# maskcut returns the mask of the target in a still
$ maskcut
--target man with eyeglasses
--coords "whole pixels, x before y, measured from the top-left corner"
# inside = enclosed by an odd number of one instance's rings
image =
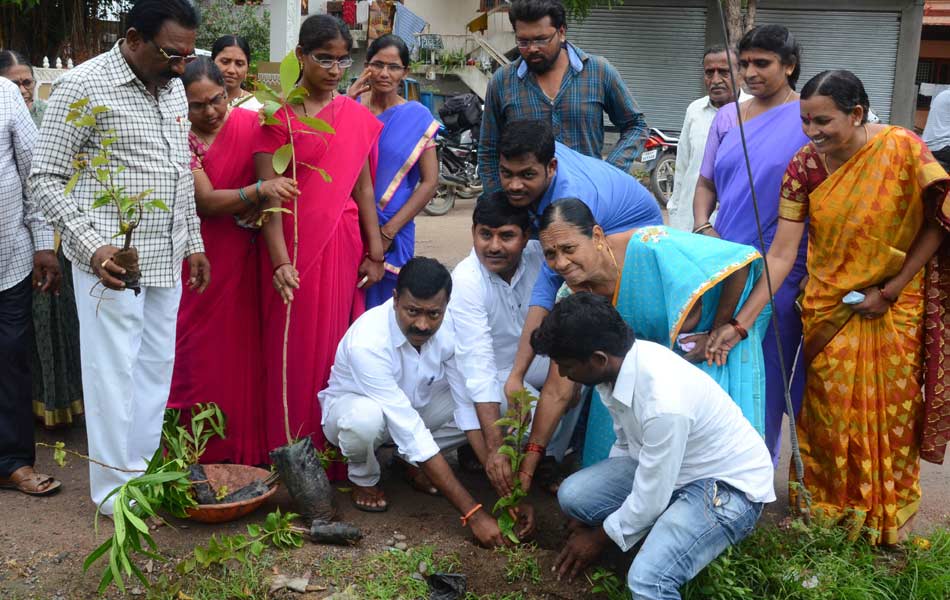
[[[182,287],[182,261],[187,257],[191,274],[188,285],[201,292],[211,279],[195,207],[193,178],[189,166],[187,99],[179,78],[194,55],[198,15],[189,0],[137,0],[128,15],[126,36],[110,50],[70,70],[56,81],[34,157],[29,185],[50,223],[61,231],[65,254],[72,261],[76,302],[80,323],[80,344],[89,454],[94,460],[126,470],[143,469],[159,445],[164,411],[169,391],[174,360],[177,313]],[[170,210],[146,213],[132,239],[139,254],[142,292],[133,294],[119,277],[125,272],[114,260],[118,222],[112,207],[91,208],[102,190],[90,171],[84,172],[69,195],[64,192],[78,154],[97,155],[102,134],[65,122],[71,105],[82,99],[110,110],[97,116],[99,130],[113,130],[118,139],[109,148],[113,165],[125,167],[121,173],[113,171],[114,180],[129,196],[151,190],[150,198],[162,201]],[[135,472],[116,471],[90,464],[91,497],[106,515],[114,513],[113,499],[105,500],[111,490],[132,478]]]
[[[587,54],[566,40],[566,10],[559,0],[513,0],[509,10],[509,19],[513,27],[521,58],[495,72],[487,91],[478,150],[479,166],[485,192],[501,190],[497,144],[506,124],[518,120],[543,120],[549,123],[558,141],[585,155],[601,158],[604,142],[604,112],[620,133],[620,140],[605,160],[625,172],[630,171],[646,140],[646,122],[636,103],[616,69],[603,57]]]

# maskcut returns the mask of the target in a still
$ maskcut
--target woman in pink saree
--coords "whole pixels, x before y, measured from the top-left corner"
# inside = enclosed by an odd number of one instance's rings
[[[189,119],[192,125],[189,136],[196,193],[196,204],[201,220],[201,232],[215,275],[214,283],[201,294],[184,288],[177,323],[176,359],[168,408],[182,409],[182,421],[188,422],[191,407],[198,402],[216,402],[227,418],[226,439],[212,438],[201,462],[227,462],[257,465],[269,461],[260,425],[264,413],[260,312],[259,262],[257,248],[259,231],[238,225],[238,219],[256,222],[261,196],[292,196],[295,187],[290,179],[280,178],[258,184],[254,169],[252,145],[260,130],[255,112],[229,109],[224,81],[218,68],[205,57],[189,65],[183,77],[189,104]],[[183,277],[188,280],[188,264],[185,260]]]
[[[317,392],[325,389],[338,343],[354,319],[364,311],[363,289],[382,279],[384,257],[376,210],[371,172],[374,147],[383,125],[364,107],[336,91],[345,69],[353,63],[349,56],[352,41],[347,27],[338,19],[323,14],[309,17],[301,27],[297,55],[302,67],[300,85],[309,91],[303,103],[280,109],[275,115],[283,124],[264,126],[255,149],[257,172],[264,179],[273,178],[272,154],[290,140],[286,120],[291,119],[294,135],[298,189],[296,225],[292,214],[273,213],[261,229],[268,248],[261,252],[261,279],[264,283],[261,319],[264,330],[265,410],[262,429],[269,449],[288,444],[288,438],[310,436],[317,450],[325,447]],[[284,336],[288,302],[291,306],[286,370],[287,424],[284,416],[283,377]],[[335,134],[316,133],[299,117],[318,117],[333,126]],[[293,203],[282,203],[280,198],[267,198],[267,207],[292,208]],[[346,476],[343,470],[331,469],[331,478]],[[295,224],[299,237],[294,245]]]

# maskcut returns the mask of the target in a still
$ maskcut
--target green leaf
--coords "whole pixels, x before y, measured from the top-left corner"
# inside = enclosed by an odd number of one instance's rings
[[[153,199],[146,204],[147,208],[155,209],[163,211],[168,212],[170,211],[169,207],[161,200],[157,199]]]
[[[282,94],[286,98],[293,90],[300,75],[300,66],[295,53],[291,50],[280,63],[280,82]]]
[[[308,90],[301,86],[295,88],[288,94],[286,99],[287,103],[294,104],[303,104],[305,99],[309,94]]]
[[[114,513],[113,517],[114,525],[114,537],[116,541],[116,545],[121,547],[125,543],[126,529],[126,525],[124,511],[129,510],[123,505],[121,493],[114,505]]]
[[[125,512],[126,517],[133,527],[139,531],[148,535],[149,529],[145,522],[129,510]]]
[[[498,448],[497,452],[512,459],[516,459],[516,453],[514,449],[510,446],[506,445],[503,445]]]
[[[258,81],[257,84],[260,87],[254,92],[254,96],[262,105],[272,101],[280,105],[281,101],[280,97],[276,93],[276,92],[263,83]]]
[[[73,110],[77,110],[82,108],[86,106],[90,102],[89,98],[82,98],[74,102],[69,105],[69,108]]]
[[[253,556],[258,557],[261,555],[265,548],[264,544],[260,541],[256,541],[250,544],[250,551]]]
[[[277,212],[290,214],[293,215],[293,211],[289,209],[281,207],[272,207],[263,210],[262,213],[277,213]]]
[[[280,103],[276,101],[269,100],[265,102],[264,101],[262,109],[266,117],[272,117],[283,107]]]
[[[91,209],[96,209],[107,205],[111,203],[111,200],[108,195],[104,194],[100,194],[95,200],[91,206]]]
[[[65,466],[66,460],[65,444],[61,441],[59,441],[54,444],[54,450],[53,457],[55,462],[60,466]]]
[[[94,106],[91,108],[91,112],[95,115],[101,114],[109,111],[110,109],[108,107],[104,106]]]
[[[320,118],[305,116],[300,116],[298,119],[313,129],[317,131],[329,134],[336,134],[335,129],[326,121]]]
[[[113,538],[110,538],[103,543],[87,556],[83,563],[83,572],[87,571],[100,557],[110,550],[113,543]]]
[[[252,537],[259,537],[261,534],[261,527],[257,524],[249,524],[247,527],[248,534]]]
[[[92,115],[87,114],[75,120],[73,124],[78,127],[94,127],[96,124],[96,118]]]
[[[272,159],[272,164],[274,171],[278,174],[283,174],[287,169],[293,157],[293,148],[292,144],[285,144],[276,150]]]
[[[64,191],[64,195],[69,195],[73,190],[77,184],[82,173],[81,171],[77,171],[71,176],[66,185]]]
[[[99,584],[97,591],[100,595],[103,594],[115,577],[111,568],[107,567],[104,572]]]
[[[315,171],[318,172],[325,183],[332,183],[332,178],[329,173],[325,170],[319,167],[303,162],[297,162],[302,166]]]
[[[109,565],[108,569],[111,573],[115,583],[119,590],[124,593],[125,589],[118,563],[119,546],[113,545],[109,554]]]

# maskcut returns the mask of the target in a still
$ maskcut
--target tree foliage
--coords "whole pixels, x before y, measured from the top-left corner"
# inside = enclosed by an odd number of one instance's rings
[[[224,35],[239,35],[247,40],[252,52],[252,62],[269,61],[270,13],[265,9],[249,4],[236,5],[232,0],[198,0],[197,4],[201,12],[201,23],[197,38],[197,47],[210,50],[215,40]]]

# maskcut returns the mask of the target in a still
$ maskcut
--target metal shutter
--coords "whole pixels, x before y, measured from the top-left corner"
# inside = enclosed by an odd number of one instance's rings
[[[570,23],[568,29],[568,39],[586,52],[604,56],[617,68],[643,112],[649,125],[666,130],[678,131],[682,125],[686,109],[690,102],[703,95],[702,76],[702,59],[705,43],[706,9],[698,7],[634,6],[628,0],[627,4],[609,9],[592,10],[589,17],[581,23]]]
[[[797,86],[799,90],[815,74],[828,69],[846,69],[855,73],[863,82],[870,98],[871,108],[885,124],[890,120],[892,95],[894,86],[900,24],[900,12],[868,12],[761,9],[757,11],[756,24],[782,24],[792,31],[802,48],[802,73]]]

